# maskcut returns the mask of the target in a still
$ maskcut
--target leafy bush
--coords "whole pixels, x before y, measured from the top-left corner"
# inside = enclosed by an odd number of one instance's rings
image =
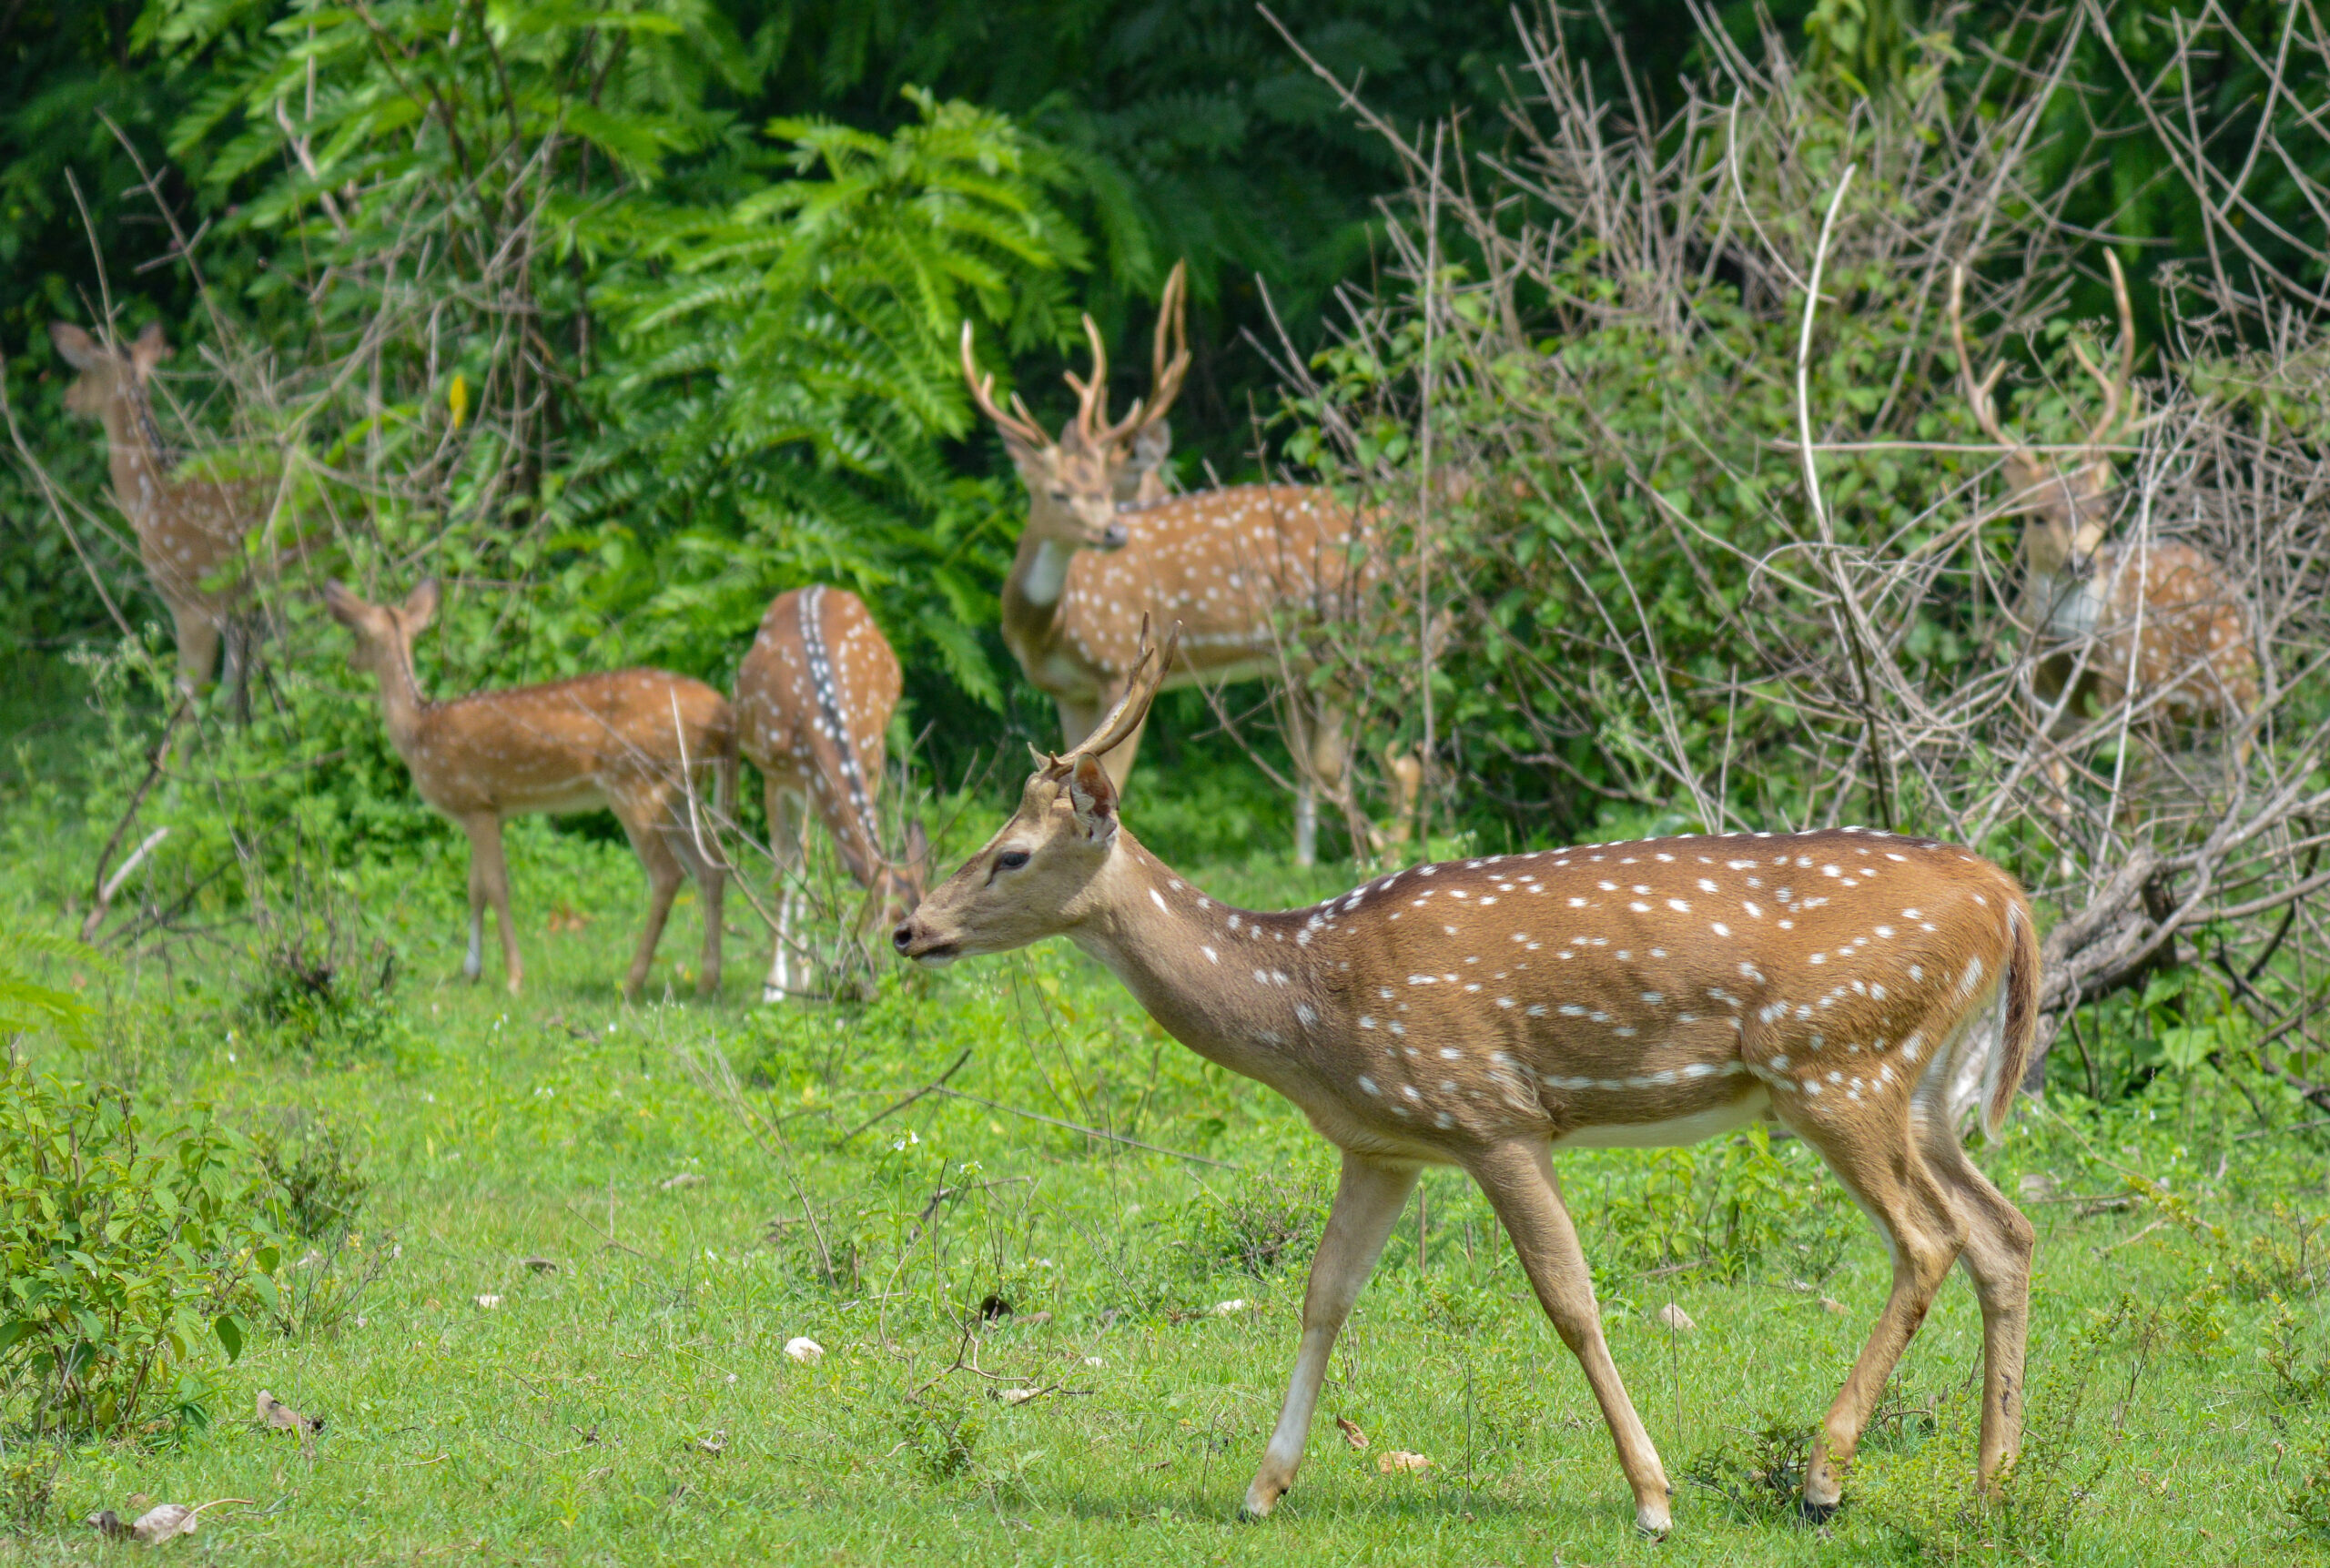
[[[2330,1541],[2330,1427],[2326,1427],[2301,1455],[2295,1482],[2284,1500],[2284,1508],[2302,1536],[2322,1541]]]
[[[1235,1270],[1259,1279],[1306,1264],[1318,1245],[1332,1192],[1318,1176],[1256,1171],[1223,1194],[1209,1193],[1192,1201],[1188,1208],[1184,1240],[1191,1268],[1200,1278]]]
[[[1759,1268],[1783,1270],[1790,1277],[1817,1282],[1836,1270],[1845,1248],[1865,1227],[1815,1153],[1798,1141],[1776,1149],[1759,1123],[1718,1144],[1604,1157],[1621,1173],[1600,1193],[1589,1210],[1600,1231],[1588,1253],[1606,1268],[1650,1269],[1688,1264],[1727,1282]]]
[[[173,1405],[181,1420],[206,1420],[200,1351],[214,1337],[231,1361],[248,1333],[243,1314],[253,1302],[272,1306],[279,1250],[262,1216],[267,1178],[248,1142],[198,1107],[140,1106],[120,1090],[9,1068],[0,1082],[0,1409],[15,1409],[35,1431],[115,1433],[136,1430],[158,1399]]]

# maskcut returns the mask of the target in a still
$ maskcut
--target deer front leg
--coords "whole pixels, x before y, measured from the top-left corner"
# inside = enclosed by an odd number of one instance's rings
[[[461,819],[471,846],[469,944],[463,967],[464,976],[473,982],[481,977],[484,910],[490,902],[498,920],[505,963],[506,986],[511,995],[518,994],[522,981],[522,966],[515,937],[500,817],[497,813],[482,812]]]
[[[1663,1536],[1671,1527],[1670,1490],[1656,1451],[1624,1388],[1604,1337],[1586,1263],[1561,1196],[1545,1141],[1494,1148],[1469,1168],[1505,1228],[1543,1307],[1565,1343],[1578,1360],[1603,1412],[1635,1499],[1636,1525],[1646,1535]]]
[[[1266,1516],[1291,1485],[1303,1454],[1317,1399],[1337,1334],[1373,1270],[1419,1173],[1413,1165],[1382,1165],[1345,1152],[1337,1193],[1312,1267],[1305,1296],[1302,1340],[1285,1401],[1261,1463],[1246,1493],[1241,1512],[1250,1519]]]

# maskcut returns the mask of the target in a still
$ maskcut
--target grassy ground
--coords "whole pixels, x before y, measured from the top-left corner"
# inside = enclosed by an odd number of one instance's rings
[[[332,1128],[368,1182],[350,1240],[309,1267],[356,1292],[297,1338],[264,1337],[213,1373],[212,1421],[67,1452],[46,1522],[0,1536],[0,1562],[48,1563],[116,1553],[77,1522],[96,1508],[236,1497],[171,1552],[244,1562],[527,1562],[1751,1563],[2037,1558],[2081,1563],[2322,1562],[2284,1510],[2330,1411],[2264,1360],[2274,1310],[2252,1267],[2276,1199],[2301,1216],[2325,1208],[2323,1144],[2233,1137],[2253,1123],[2230,1093],[2160,1083],[2148,1102],[2111,1115],[2027,1111],[1985,1164],[2041,1225],[2031,1459],[2007,1516],[1969,1511],[1963,1411],[1980,1346],[1971,1292],[1954,1281],[1916,1342],[1834,1522],[1803,1528],[1772,1490],[1849,1366],[1887,1285],[1883,1249],[1798,1148],[1584,1155],[1563,1161],[1621,1368],[1677,1486],[1676,1534],[1646,1543],[1584,1381],[1542,1318],[1479,1199],[1451,1173],[1432,1177],[1346,1331],[1299,1484],[1270,1522],[1231,1522],[1292,1363],[1306,1254],[1332,1164],[1289,1108],[1172,1046],[1099,970],[1062,946],[885,984],[875,1006],[755,1007],[762,951],[740,909],[722,1000],[625,1008],[613,996],[641,893],[629,856],[533,826],[512,835],[529,986],[522,999],[459,983],[459,859],[370,873],[355,890],[409,963],[385,1012],[360,1009],[321,1034],[252,1022],[249,959],[146,976],[143,1009],[84,1063],[35,1044],[43,1067],[128,1077],[260,1127]],[[259,1388],[329,1422],[312,1452],[249,1418]],[[1208,877],[1228,897],[1301,896],[1312,885],[1264,865]],[[2127,1194],[2131,1172],[2165,1183],[2195,1214],[2045,1199]],[[23,868],[0,888],[0,916],[56,927],[63,920]],[[697,937],[692,902],[677,911],[657,975],[683,986]],[[2284,1338],[2323,1354],[2320,1298],[2305,1297]],[[965,1057],[944,1088],[873,1118]],[[1425,1455],[1428,1471],[1382,1472],[1388,1451]],[[1677,1335],[1654,1317],[1671,1300],[1697,1324]],[[825,1347],[815,1365],[786,1357],[795,1335]]]

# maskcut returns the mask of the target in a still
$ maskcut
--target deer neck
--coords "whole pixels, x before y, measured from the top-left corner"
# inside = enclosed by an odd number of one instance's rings
[[[105,404],[102,422],[107,436],[109,471],[119,504],[142,539],[158,523],[168,496],[167,457],[145,393],[140,389],[114,398]]]
[[[1269,1085],[1302,1105],[1310,1079],[1307,1051],[1332,982],[1334,944],[1313,940],[1303,913],[1261,914],[1209,899],[1119,828],[1118,845],[1097,880],[1094,909],[1069,932],[1078,946],[1110,968],[1148,1011],[1180,1041],[1209,1060]]]
[[[381,713],[393,747],[410,763],[413,747],[423,739],[435,707],[420,692],[409,649],[400,648],[377,673]]]
[[[1005,640],[1033,681],[1043,687],[1038,673],[1059,640],[1065,616],[1067,579],[1077,551],[1076,546],[1039,536],[1031,529],[1023,531],[1001,595],[1001,631]]]

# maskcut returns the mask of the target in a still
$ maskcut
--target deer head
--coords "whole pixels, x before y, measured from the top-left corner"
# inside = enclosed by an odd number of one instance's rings
[[[1099,883],[1117,845],[1119,794],[1100,758],[1137,732],[1178,650],[1178,623],[1161,652],[1150,643],[1144,616],[1140,653],[1123,695],[1089,736],[1064,755],[1047,755],[1026,784],[1018,811],[987,845],[895,928],[892,940],[899,955],[927,965],[938,966],[960,957],[1008,951],[1073,928],[1102,901]]]
[[[358,596],[337,581],[327,582],[324,591],[325,602],[333,618],[355,635],[349,660],[355,671],[374,675],[385,686],[394,682],[412,684],[411,642],[433,622],[441,601],[440,584],[432,578],[417,585],[400,606],[376,605]]]
[[[66,394],[65,404],[70,413],[103,420],[115,414],[142,415],[146,407],[146,386],[156,366],[171,352],[159,324],[149,324],[126,349],[113,349],[77,326],[54,320],[49,327],[52,341],[61,357],[78,373]]]
[[[2127,410],[2135,349],[2132,306],[2117,256],[2106,252],[2120,320],[2117,374],[2107,375],[2075,339],[2072,349],[2081,367],[2102,389],[2102,410],[2082,441],[2082,453],[2068,463],[2041,454],[2004,433],[1991,396],[2004,364],[1994,359],[1978,379],[1966,343],[1962,319],[1963,263],[1953,268],[1950,300],[1950,326],[1959,360],[1961,387],[1977,424],[2004,452],[2004,468],[2014,497],[2011,509],[2028,515],[2024,544],[2029,568],[2036,578],[2084,574],[2102,542],[2112,514],[2112,466],[2101,449],[2114,434]]]
[[[978,409],[996,425],[1031,498],[1028,531],[1031,537],[1076,548],[1112,551],[1122,547],[1130,535],[1118,514],[1121,503],[1147,498],[1142,483],[1170,454],[1170,437],[1166,417],[1190,364],[1186,340],[1185,262],[1169,277],[1155,332],[1150,395],[1135,400],[1122,420],[1109,421],[1106,406],[1108,368],[1104,343],[1089,315],[1082,320],[1094,359],[1089,380],[1069,373],[1065,378],[1079,395],[1079,412],[1056,440],[1043,429],[1015,393],[1006,410],[994,400],[994,377],[978,371],[972,353],[973,328],[966,319],[960,339],[962,369]]]

